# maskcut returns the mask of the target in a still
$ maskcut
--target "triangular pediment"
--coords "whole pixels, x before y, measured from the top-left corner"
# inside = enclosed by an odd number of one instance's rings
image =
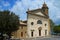
[[[38,16],[44,17],[48,18],[49,16],[42,12],[41,9],[38,9],[34,10],[30,10],[25,13],[32,14]]]
[[[35,14],[37,15],[44,16],[46,16],[41,12],[36,12]]]

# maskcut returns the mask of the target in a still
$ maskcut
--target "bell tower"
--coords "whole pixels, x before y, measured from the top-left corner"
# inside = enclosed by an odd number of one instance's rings
[[[42,12],[47,15],[48,15],[48,7],[46,3],[44,2],[43,6],[42,7]]]

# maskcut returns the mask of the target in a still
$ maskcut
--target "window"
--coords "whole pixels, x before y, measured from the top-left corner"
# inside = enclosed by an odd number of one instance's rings
[[[21,37],[23,37],[23,32],[21,32]]]
[[[45,12],[44,8],[42,11],[43,12]]]
[[[47,25],[46,23],[45,26]]]
[[[45,12],[45,10],[42,11]]]
[[[47,35],[47,30],[45,30],[45,35]]]
[[[31,35],[33,38],[33,32],[32,30]]]
[[[25,32],[26,34],[26,31]]]
[[[38,19],[37,24],[42,24],[42,22],[43,21],[39,20]]]
[[[35,23],[31,22],[31,26],[32,25]]]

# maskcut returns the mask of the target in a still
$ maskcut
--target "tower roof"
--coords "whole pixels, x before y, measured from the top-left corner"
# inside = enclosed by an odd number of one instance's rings
[[[43,6],[41,7],[48,7],[46,3],[44,2]]]

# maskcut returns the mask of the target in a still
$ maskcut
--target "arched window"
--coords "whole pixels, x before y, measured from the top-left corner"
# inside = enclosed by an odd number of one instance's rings
[[[43,21],[39,20],[38,19],[37,24],[42,24],[42,22]]]

